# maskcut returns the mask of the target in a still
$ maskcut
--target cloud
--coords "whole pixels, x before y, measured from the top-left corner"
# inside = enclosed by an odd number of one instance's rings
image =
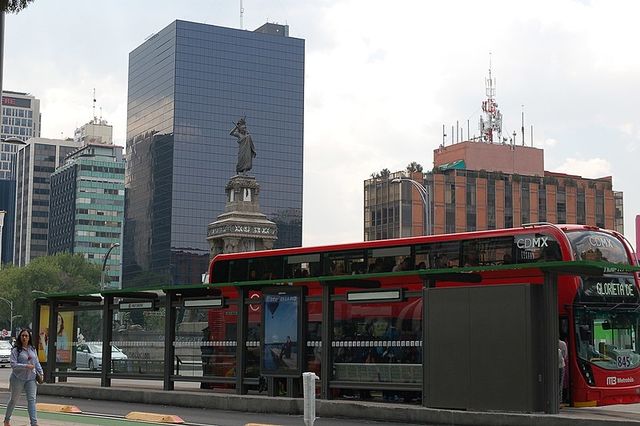
[[[611,166],[610,162],[604,159],[598,158],[585,159],[567,158],[557,169],[558,172],[577,175],[587,178],[598,178],[607,176],[611,176]]]

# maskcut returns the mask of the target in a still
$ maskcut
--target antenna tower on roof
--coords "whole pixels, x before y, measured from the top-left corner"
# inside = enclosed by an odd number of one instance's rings
[[[96,119],[96,110],[95,112],[96,104],[96,92],[94,87],[93,92],[93,119],[95,123]]]
[[[240,0],[240,29],[244,29],[243,26],[243,12],[244,14],[243,2],[244,1]]]
[[[483,113],[480,119],[479,128],[480,126],[480,137],[482,141],[490,143],[500,142],[502,138],[502,115],[498,108],[497,102],[495,102],[496,86],[496,79],[492,77],[491,62],[491,53],[489,53],[489,64],[488,77],[485,81],[486,85],[486,100],[482,102],[482,109]]]

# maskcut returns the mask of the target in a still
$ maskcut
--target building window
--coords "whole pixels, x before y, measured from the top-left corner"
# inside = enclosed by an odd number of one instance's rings
[[[530,201],[530,183],[523,181],[521,188],[521,223],[525,224],[531,222]]]
[[[576,220],[577,224],[586,224],[586,216],[585,195],[585,191],[583,187],[577,187],[576,208]]]
[[[513,207],[512,184],[511,180],[505,180],[505,187],[504,210],[504,218],[505,228],[509,228],[513,227]]]
[[[495,180],[492,176],[489,176],[487,180],[487,229],[496,229],[496,215],[495,211],[496,207],[495,181]]]
[[[563,186],[558,186],[557,193],[556,209],[557,211],[557,223],[563,224],[566,223],[566,188]]]
[[[605,227],[604,208],[604,189],[596,189],[595,212],[596,226],[603,228]]]
[[[538,221],[542,222],[546,222],[547,218],[546,199],[546,185],[542,182],[539,187],[538,194]]]
[[[456,233],[455,226],[455,179],[454,175],[445,175],[445,233]]]
[[[467,176],[466,183],[466,223],[467,231],[474,231],[477,229],[476,214],[477,209],[476,192],[476,177]]]

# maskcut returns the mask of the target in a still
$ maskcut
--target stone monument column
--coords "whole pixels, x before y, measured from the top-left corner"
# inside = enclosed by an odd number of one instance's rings
[[[220,253],[228,253],[272,249],[277,236],[277,225],[268,219],[260,210],[258,199],[260,187],[255,177],[238,175],[232,177],[226,186],[227,202],[225,208],[225,212],[219,215],[216,220],[208,225],[207,239],[210,245],[211,258]]]

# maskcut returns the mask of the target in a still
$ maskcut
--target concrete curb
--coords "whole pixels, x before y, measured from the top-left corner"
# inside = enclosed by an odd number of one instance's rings
[[[352,401],[317,400],[316,413],[317,417],[349,418],[387,422],[400,422],[436,425],[535,426],[562,426],[566,425],[595,426],[613,425],[618,426],[631,422],[628,418],[609,418],[575,415],[549,415],[537,413],[530,414],[492,412],[475,412],[426,408],[415,406]],[[235,411],[277,414],[303,415],[303,400],[293,398],[209,393],[178,390],[174,391],[166,391],[150,389],[136,389],[116,387],[105,388],[71,384],[47,384],[38,388],[38,394],[44,395],[137,403],[157,404],[183,407],[204,408]]]

